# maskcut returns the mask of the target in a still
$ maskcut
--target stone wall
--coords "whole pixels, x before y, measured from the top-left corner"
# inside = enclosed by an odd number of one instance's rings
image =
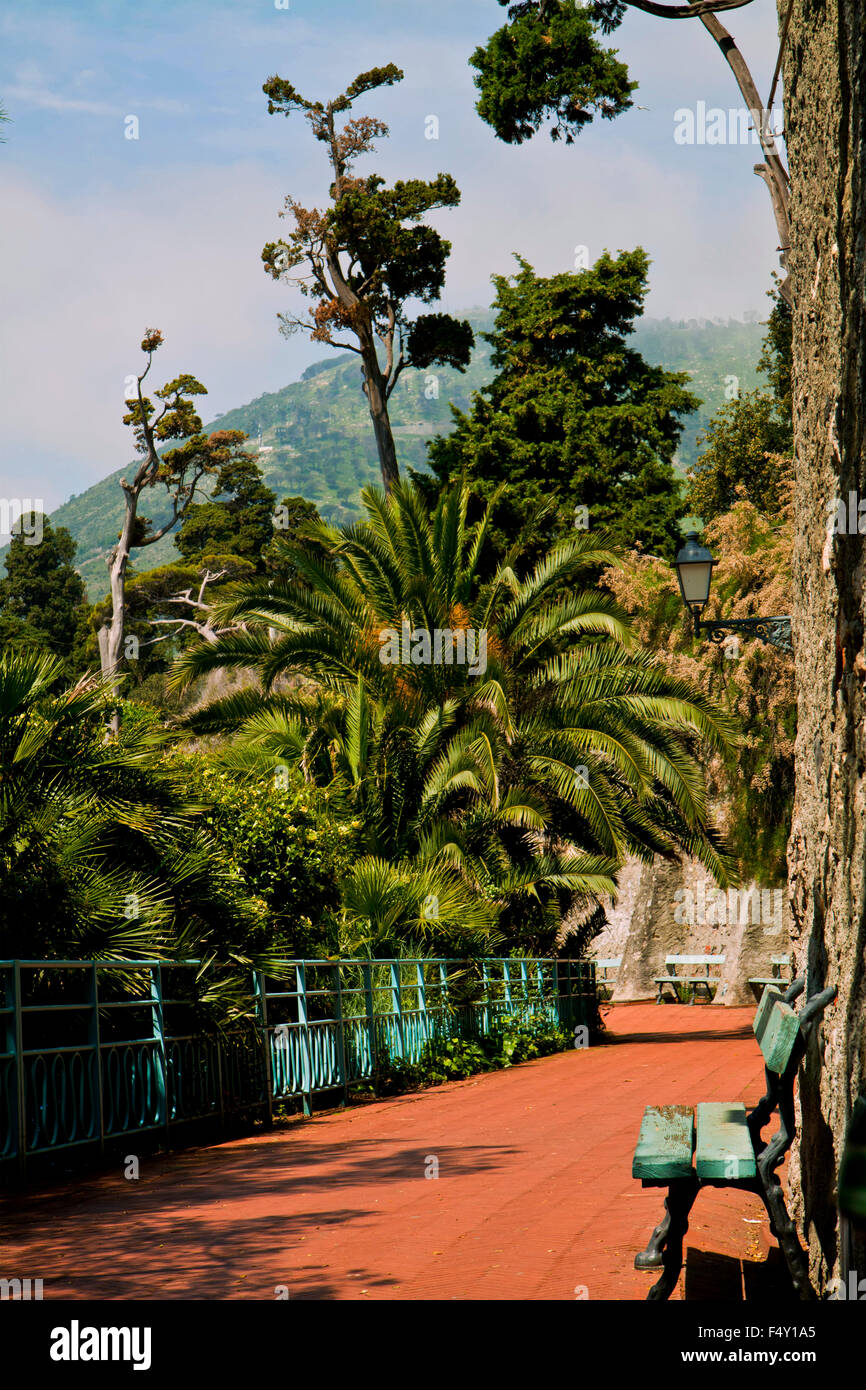
[[[645,1000],[656,996],[655,976],[663,973],[666,954],[725,954],[716,1002],[737,1006],[757,1002],[757,993],[748,983],[750,977],[771,976],[771,957],[791,952],[790,914],[786,889],[761,890],[752,884],[727,895],[716,889],[703,866],[691,859],[678,864],[657,860],[647,865],[631,860],[620,874],[620,897],[616,907],[608,911],[608,925],[592,944],[592,955],[597,958],[622,956],[614,1001]]]

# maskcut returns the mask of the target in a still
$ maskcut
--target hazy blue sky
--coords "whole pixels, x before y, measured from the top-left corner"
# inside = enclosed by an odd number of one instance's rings
[[[502,145],[477,116],[469,55],[504,19],[496,0],[295,0],[284,11],[271,0],[75,0],[0,0],[0,95],[13,119],[0,152],[2,202],[0,412],[0,497],[42,497],[48,510],[130,459],[130,434],[121,423],[125,376],[139,367],[137,345],[146,326],[161,327],[166,339],[155,368],[160,380],[191,370],[209,387],[205,418],[284,385],[328,349],[279,335],[275,316],[291,295],[263,274],[260,247],[280,234],[279,210],[286,192],[321,204],[327,182],[320,147],[301,118],[269,117],[260,85],[275,71],[314,97],[336,95],[357,72],[394,60],[406,71],[404,83],[368,98],[364,108],[390,122],[391,134],[365,166],[392,178],[451,171],[464,194],[461,209],[440,215],[436,224],[453,242],[445,307],[456,310],[490,302],[489,275],[509,270],[518,251],[545,274],[573,268],[575,245],[585,244],[593,259],[602,251],[645,245],[653,260],[649,316],[734,316],[765,308],[777,241],[767,191],[751,171],[759,152],[748,145],[677,145],[673,113],[679,108],[739,106],[739,94],[720,54],[699,21],[666,22],[632,11],[613,40],[640,85],[637,110],[590,127],[571,147],[553,144],[545,132],[520,149]],[[727,17],[766,98],[777,49],[774,0],[759,0]],[[126,139],[123,125],[129,115],[138,116],[140,139]],[[425,117],[440,119],[439,141],[425,139]]]

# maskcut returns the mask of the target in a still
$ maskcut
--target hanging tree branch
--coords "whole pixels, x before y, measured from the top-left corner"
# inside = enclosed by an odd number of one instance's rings
[[[498,0],[502,7],[508,6],[508,23],[472,54],[471,65],[478,71],[475,81],[481,95],[476,107],[480,115],[506,143],[520,144],[533,136],[549,120],[551,137],[570,143],[595,116],[610,120],[631,107],[635,83],[615,52],[599,43],[599,31],[607,36],[620,26],[628,7],[665,19],[699,19],[718,46],[735,79],[751,116],[765,158],[753,170],[767,184],[777,229],[780,257],[785,276],[778,288],[788,305],[792,302],[787,266],[790,242],[788,177],[768,116],[748,66],[735,41],[716,16],[719,11],[743,8],[753,0],[703,0],[689,5],[664,5],[652,0],[593,0],[576,8],[562,0]],[[786,15],[773,85],[774,93],[787,33]]]
[[[628,7],[637,9],[657,17],[676,19],[687,19],[732,9],[740,8],[752,3],[754,0],[705,0],[701,3],[692,5],[670,6],[653,3],[653,0],[622,0]]]
[[[792,302],[787,265],[790,245],[789,196],[789,177],[778,151],[774,135],[769,126],[770,113],[764,107],[749,69],[733,38],[712,13],[701,14],[701,21],[718,46],[730,68],[751,114],[766,161],[754,166],[754,171],[766,184],[769,190],[779,238],[780,260],[786,276],[779,286],[779,292],[790,306]]]

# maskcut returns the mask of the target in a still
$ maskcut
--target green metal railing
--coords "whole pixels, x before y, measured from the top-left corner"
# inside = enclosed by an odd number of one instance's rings
[[[569,1029],[594,1023],[596,999],[595,964],[587,961],[489,958],[471,961],[428,959],[280,961],[276,977],[256,973],[251,983],[256,1022],[227,1034],[203,1033],[196,1026],[194,988],[199,962],[0,961],[0,1172],[24,1172],[30,1158],[77,1150],[102,1152],[110,1141],[148,1132],[166,1144],[174,1143],[182,1125],[212,1119],[223,1128],[230,1117],[254,1114],[271,1119],[276,1104],[298,1099],[310,1114],[315,1093],[348,1090],[397,1059],[417,1063],[430,1043],[455,1037],[474,1038],[495,1034],[506,1017],[524,1022],[539,1018]]]

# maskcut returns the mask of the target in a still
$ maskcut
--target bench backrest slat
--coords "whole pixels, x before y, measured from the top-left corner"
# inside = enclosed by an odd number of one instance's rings
[[[666,963],[689,964],[709,964],[724,963],[726,958],[724,954],[713,954],[709,955],[666,955]]]
[[[768,1069],[781,1075],[787,1066],[799,1032],[799,1020],[793,1009],[785,1003],[780,991],[768,985],[764,990],[754,1019],[753,1028]]]

